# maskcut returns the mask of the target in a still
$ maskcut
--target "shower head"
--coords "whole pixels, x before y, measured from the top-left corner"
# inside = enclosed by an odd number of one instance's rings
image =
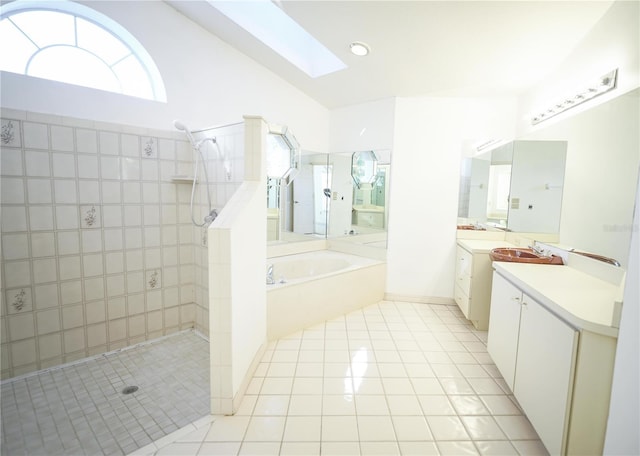
[[[174,120],[173,125],[174,123],[174,126],[177,130],[184,131],[187,137],[193,146],[194,147],[196,147],[196,142],[189,128],[183,123],[179,120]]]
[[[180,121],[181,120],[174,120],[174,122],[173,123],[175,128],[182,131],[188,131],[188,129],[185,124]]]

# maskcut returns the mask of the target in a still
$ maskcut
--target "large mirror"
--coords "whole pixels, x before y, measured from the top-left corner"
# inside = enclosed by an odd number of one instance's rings
[[[539,124],[517,139],[523,141],[539,141],[564,143],[566,147],[566,165],[553,179],[539,183],[549,195],[561,192],[561,199],[559,223],[554,221],[560,244],[566,247],[598,254],[618,260],[624,268],[628,260],[631,231],[639,228],[632,225],[640,159],[640,137],[638,127],[640,123],[639,88],[563,119],[557,118]],[[542,228],[525,224],[530,222],[545,223],[548,216],[540,213],[532,220],[525,220],[513,225],[507,220],[507,227],[515,231],[544,232]],[[470,215],[473,207],[477,209],[470,190],[467,198],[461,198],[459,215]],[[526,182],[527,172],[516,174],[514,161],[509,186]],[[462,182],[466,179],[469,189],[476,184],[467,170],[475,166],[471,163],[462,167]],[[529,213],[528,205],[520,199],[520,210]],[[516,190],[510,188],[510,196],[515,196]],[[551,167],[542,163],[542,167]]]
[[[301,150],[298,142],[290,130],[285,126],[270,123],[266,144],[267,195],[267,240],[278,240],[280,232],[280,227],[283,223],[282,200],[284,189],[290,184],[301,169]]]
[[[277,241],[300,241],[326,237],[330,205],[329,190],[331,183],[331,168],[328,164],[327,154],[301,151],[295,174],[291,172],[288,178],[273,177],[267,176],[267,238],[268,242]]]
[[[333,171],[331,202],[332,206],[329,221],[328,238],[348,237],[353,242],[363,243],[378,247],[386,247],[386,232],[388,224],[389,211],[388,204],[389,199],[390,151],[386,150],[378,150],[331,154],[329,158],[330,165]]]
[[[518,140],[503,144],[497,143],[492,147],[487,147],[474,156],[462,159],[458,213],[460,225],[467,223],[479,223],[511,231],[526,232],[555,233],[559,231],[567,145],[565,141],[530,141]]]
[[[268,214],[268,242],[298,241],[322,238],[342,238],[376,247],[386,247],[386,230],[389,214],[388,208],[390,163],[390,150],[325,154],[302,151],[297,172],[288,182],[277,178],[268,178],[267,198]],[[359,162],[364,167],[360,171],[357,167]]]

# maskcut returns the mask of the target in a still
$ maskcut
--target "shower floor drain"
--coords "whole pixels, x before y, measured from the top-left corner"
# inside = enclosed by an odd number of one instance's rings
[[[127,394],[131,394],[137,391],[140,388],[137,386],[127,386],[122,390],[122,394],[129,395]]]

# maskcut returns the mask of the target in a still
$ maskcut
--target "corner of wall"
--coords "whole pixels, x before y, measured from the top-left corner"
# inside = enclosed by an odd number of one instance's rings
[[[256,117],[245,117],[245,180],[209,228],[210,247],[209,252],[210,339],[211,367],[211,414],[233,414],[241,400],[248,383],[246,379],[251,377],[256,366],[256,360],[266,341],[266,294],[264,286],[266,249],[266,207],[264,203],[265,175],[264,153],[267,129],[263,119]]]

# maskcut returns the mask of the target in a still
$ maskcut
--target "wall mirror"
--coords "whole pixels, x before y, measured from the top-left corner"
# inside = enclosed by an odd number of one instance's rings
[[[328,165],[327,154],[318,153],[307,151],[301,151],[296,171],[284,177],[267,177],[267,241],[301,241],[326,237],[330,205],[330,199],[327,195],[331,180],[331,169]]]
[[[517,140],[502,144],[497,144],[488,150],[462,160],[458,213],[460,224],[470,223],[480,223],[506,230],[522,232],[559,233],[567,146],[566,141],[531,141]]]
[[[342,237],[353,242],[363,243],[379,247],[386,247],[386,234],[389,217],[390,164],[391,154],[389,150],[378,150],[374,151],[358,151],[351,153],[338,153],[329,155],[329,165],[332,170],[331,207],[328,236],[333,238]]]
[[[301,151],[299,144],[292,132],[285,126],[274,124],[269,124],[269,131],[267,135],[266,146],[267,195],[267,240],[278,240],[282,216],[282,195],[284,190],[292,181],[300,169]]]
[[[290,179],[267,178],[268,242],[302,241],[323,238],[342,238],[351,242],[366,243],[375,247],[386,247],[386,232],[389,215],[388,206],[390,166],[390,150],[374,151],[356,152],[356,162],[361,153],[364,166],[369,168],[364,170],[368,183],[361,180],[359,187],[353,176],[354,153],[345,153],[325,154],[308,151],[301,152],[298,168]],[[375,175],[373,162],[375,158]]]

